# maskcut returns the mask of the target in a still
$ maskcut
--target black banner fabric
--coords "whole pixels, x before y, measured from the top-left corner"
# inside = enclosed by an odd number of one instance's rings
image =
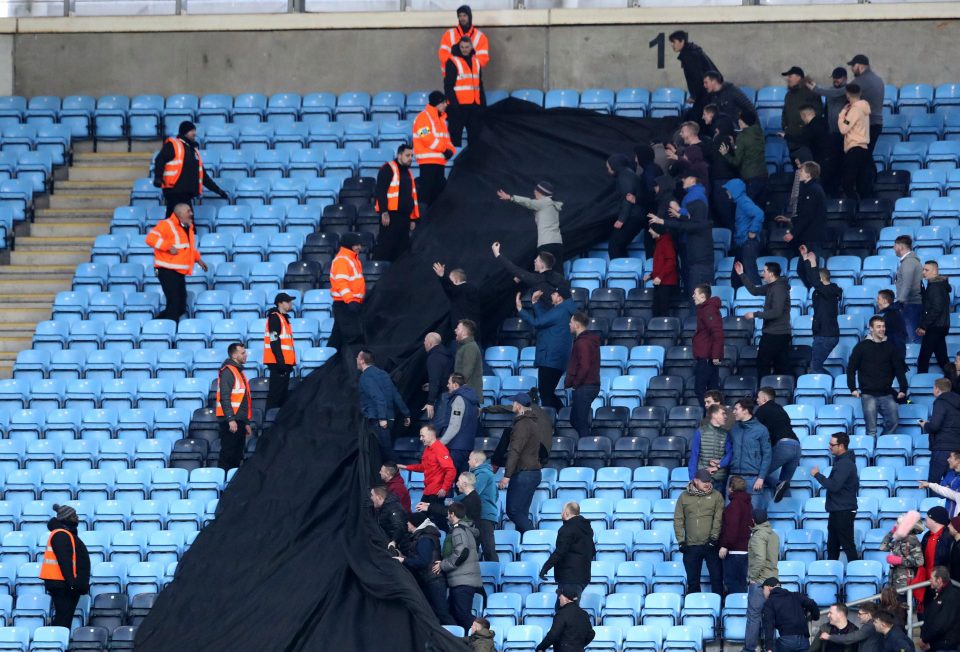
[[[217,519],[202,530],[179,564],[174,582],[164,590],[138,632],[136,649],[145,652],[179,650],[332,650],[382,652],[465,650],[464,646],[440,627],[411,575],[385,552],[385,544],[369,505],[367,490],[379,464],[375,441],[361,433],[354,360],[337,357],[303,381],[284,406],[274,427],[261,439],[256,454],[244,464],[220,499]],[[524,102],[505,100],[485,112],[482,137],[458,158],[445,191],[417,229],[411,251],[401,257],[381,278],[364,307],[365,339],[376,354],[379,365],[391,371],[416,415],[420,407],[413,400],[422,381],[422,337],[431,330],[445,330],[448,304],[431,266],[436,261],[462,268],[485,289],[484,326],[491,331],[512,308],[513,282],[491,255],[490,243],[500,240],[505,256],[526,267],[535,255],[536,229],[531,213],[496,198],[497,189],[530,196],[535,183],[546,179],[555,186],[555,198],[563,202],[562,227],[567,255],[587,249],[609,235],[617,202],[604,162],[611,153],[631,154],[633,145],[670,136],[676,121],[626,119],[577,110],[544,110]]]

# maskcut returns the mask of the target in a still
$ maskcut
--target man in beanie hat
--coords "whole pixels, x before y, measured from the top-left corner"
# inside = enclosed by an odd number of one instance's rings
[[[449,123],[452,144],[461,147],[463,130],[467,129],[469,142],[477,142],[481,126],[479,115],[481,108],[486,105],[482,74],[483,65],[470,38],[464,35],[452,50],[452,55],[446,60],[444,78],[444,94],[449,103]]]
[[[718,543],[722,523],[723,499],[719,493],[713,489],[713,478],[711,473],[705,469],[699,469],[685,491],[677,500],[674,517],[674,528],[687,576],[687,592],[696,593],[701,591],[700,580],[702,565],[706,562],[713,593],[723,594],[722,567],[718,554]]]
[[[469,39],[476,53],[480,65],[484,67],[489,64],[489,46],[487,36],[472,24],[472,8],[468,5],[463,5],[457,8],[458,25],[444,32],[438,49],[441,71],[445,72],[447,62],[451,56],[454,49],[464,37]]]
[[[275,298],[274,307],[268,311],[265,326],[263,361],[270,371],[267,401],[265,410],[268,411],[273,408],[282,406],[286,399],[290,375],[296,363],[296,356],[293,333],[288,315],[292,308],[294,297],[281,291]]]
[[[928,530],[921,540],[921,546],[924,556],[924,571],[921,578],[914,578],[914,582],[920,582],[929,579],[935,566],[943,566],[949,564],[951,548],[953,547],[953,540],[946,527],[950,524],[950,517],[945,507],[938,505],[929,509],[926,516],[925,523]]]
[[[432,205],[445,186],[445,163],[457,152],[450,139],[446,115],[448,103],[442,92],[434,90],[429,95],[428,104],[423,111],[418,114],[413,123],[413,142],[414,152],[419,168],[419,200],[426,206]]]
[[[340,237],[340,248],[330,267],[330,284],[333,307],[334,326],[339,336],[331,346],[356,346],[362,342],[362,332],[361,311],[365,296],[365,282],[362,265],[359,255],[363,247],[359,233],[346,233]],[[347,359],[353,359],[351,354]]]
[[[583,652],[587,646],[594,640],[595,633],[591,624],[589,615],[579,606],[579,600],[581,592],[576,585],[561,585],[557,588],[559,607],[554,618],[551,628],[541,642],[535,648],[537,652],[544,651],[552,647],[555,652]]]
[[[763,587],[765,581],[776,576],[778,572],[779,549],[780,545],[779,536],[769,523],[766,509],[756,507],[753,511],[753,525],[748,543],[748,565],[747,569],[748,595],[744,650],[753,652],[759,639],[763,606],[766,600]]]
[[[78,533],[78,514],[72,506],[53,504],[56,516],[48,521],[47,527],[50,533],[43,558],[39,577],[44,580],[45,588],[50,595],[53,603],[54,613],[51,625],[71,629],[74,612],[81,596],[89,593],[90,569],[90,560],[88,552]]]
[[[447,601],[447,587],[445,575],[433,573],[433,565],[442,559],[439,528],[430,519],[427,512],[414,512],[407,518],[407,530],[410,535],[409,549],[400,551],[402,556],[396,558],[412,573],[439,621],[443,625],[454,625],[455,623],[449,612]]]
[[[193,199],[199,196],[205,187],[225,199],[229,199],[227,193],[218,186],[210,177],[205,175],[196,137],[196,127],[191,121],[184,121],[179,126],[178,135],[167,139],[154,161],[154,186],[162,188],[168,216],[172,214],[175,206],[182,203],[191,204]]]
[[[546,181],[539,181],[533,190],[534,199],[517,195],[511,195],[503,190],[498,190],[497,194],[500,199],[506,201],[511,201],[533,212],[538,234],[537,243],[538,251],[546,251],[553,255],[556,261],[563,261],[563,249],[559,215],[563,204],[553,198],[554,190],[553,185]]]

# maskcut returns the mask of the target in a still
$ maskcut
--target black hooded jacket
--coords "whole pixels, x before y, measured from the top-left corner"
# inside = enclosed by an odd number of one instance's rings
[[[754,105],[746,95],[735,85],[729,82],[724,82],[719,90],[708,94],[706,103],[717,105],[718,111],[728,116],[734,120],[739,120],[741,113],[748,111],[755,113],[756,109]]]
[[[797,247],[803,244],[811,248],[830,240],[827,230],[826,205],[827,201],[825,192],[817,179],[813,179],[800,184],[797,203],[797,212],[792,221],[790,231],[794,239],[791,243]]]
[[[447,347],[441,343],[433,348],[427,353],[426,364],[428,381],[427,404],[436,406],[441,396],[445,391],[448,378],[453,373],[454,365],[453,357]]]
[[[89,591],[91,564],[89,554],[85,545],[79,536],[76,524],[68,523],[52,517],[48,522],[47,526],[49,531],[61,529],[68,530],[73,536],[73,541],[76,546],[76,576],[73,569],[73,556],[74,552],[70,537],[63,532],[59,532],[52,537],[51,546],[56,557],[64,580],[43,580],[47,589],[61,589],[65,588],[86,595]]]
[[[393,494],[388,493],[383,505],[377,510],[378,524],[388,540],[394,542],[400,550],[406,550],[409,537],[407,530],[407,517],[401,505]]]
[[[919,327],[923,329],[930,329],[935,328],[948,329],[950,325],[950,305],[951,287],[947,277],[938,276],[927,282],[927,286],[921,288],[923,312],[920,322]]]
[[[633,168],[629,156],[622,154],[613,154],[607,161],[616,181],[616,195],[620,203],[616,221],[625,223],[634,218],[639,216],[641,206],[629,202],[626,198],[627,193],[639,198],[643,195],[639,192],[640,180]]]
[[[812,301],[813,311],[812,334],[816,337],[839,337],[838,313],[842,295],[842,289],[835,283],[823,283],[820,277],[819,269],[811,267],[809,262],[805,260],[801,265],[800,269],[805,278],[805,285],[814,289]]]
[[[200,161],[198,151],[200,146],[194,141],[190,141],[182,137],[177,137],[185,146],[184,160],[181,174],[173,188],[168,191],[194,196],[199,195],[199,184],[198,180]],[[154,186],[161,187],[164,169],[165,165],[173,159],[175,154],[173,145],[167,139],[154,160]],[[205,173],[203,180],[203,186],[215,193],[220,194],[224,191],[211,179],[210,175]]]
[[[444,94],[451,106],[459,106],[454,88],[458,73],[456,65],[453,61],[454,56],[464,59],[467,67],[472,69],[474,52],[465,57],[461,52],[458,43],[451,50],[451,57],[445,65],[444,82]],[[479,82],[480,88],[480,106],[486,106],[486,102],[483,79],[483,71],[481,65]]]
[[[704,75],[711,71],[718,71],[716,65],[703,50],[699,45],[688,41],[679,53],[677,58],[680,62],[688,88],[689,93],[698,105],[704,105],[707,94],[703,86]]]

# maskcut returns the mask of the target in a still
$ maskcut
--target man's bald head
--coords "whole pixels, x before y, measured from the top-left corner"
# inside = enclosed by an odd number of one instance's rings
[[[193,220],[193,214],[192,207],[188,204],[183,203],[175,205],[173,213],[180,220],[181,224],[188,225],[192,224]]]
[[[424,346],[425,350],[429,352],[433,348],[438,345],[442,344],[442,338],[438,333],[434,332],[430,332],[425,336],[424,341]]]

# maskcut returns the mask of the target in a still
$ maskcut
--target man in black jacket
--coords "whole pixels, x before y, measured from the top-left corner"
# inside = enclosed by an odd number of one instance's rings
[[[799,252],[804,245],[808,250],[817,250],[819,244],[830,241],[827,225],[826,212],[826,195],[819,181],[821,169],[816,162],[808,161],[801,164],[798,174],[800,183],[798,189],[796,211],[796,215],[791,218],[782,215],[775,218],[777,222],[790,224],[783,240]],[[811,286],[801,277],[807,287]]]
[[[938,367],[942,369],[950,363],[945,341],[950,325],[950,310],[951,288],[948,278],[939,275],[938,263],[932,259],[924,263],[922,274],[927,286],[921,287],[922,305],[922,315],[916,332],[922,339],[917,361],[917,373],[928,373],[930,356],[935,354]]]
[[[834,455],[834,462],[829,477],[824,476],[816,465],[810,469],[811,476],[826,490],[825,509],[828,513],[827,559],[838,560],[841,548],[846,555],[848,563],[859,559],[854,536],[854,525],[858,504],[859,480],[855,454],[849,450],[849,435],[844,432],[838,432],[830,436],[829,445],[830,452]]]
[[[882,635],[883,639],[882,648],[883,652],[915,652],[915,647],[912,638],[897,621],[897,617],[891,611],[883,610],[878,612],[874,620],[876,630]]]
[[[441,336],[437,333],[432,332],[425,335],[423,347],[427,353],[426,364],[428,382],[424,384],[424,389],[427,393],[427,399],[424,409],[428,419],[432,420],[441,397],[444,392],[448,378],[453,372],[454,362],[451,353],[443,344]]]
[[[375,191],[375,206],[380,218],[380,226],[373,255],[375,259],[392,262],[410,246],[410,232],[415,229],[419,215],[419,210],[414,177],[410,167],[413,161],[413,148],[406,144],[402,144],[398,147],[395,159],[383,164],[378,172]]]
[[[884,289],[879,291],[876,299],[877,313],[884,319],[886,336],[900,357],[905,360],[907,336],[906,324],[900,306],[895,300],[895,295],[892,290]]]
[[[723,75],[715,70],[704,73],[703,86],[707,93],[706,103],[715,104],[720,112],[729,116],[734,120],[739,120],[741,113],[747,112],[756,114],[756,109],[753,103],[735,84],[725,81]]]
[[[501,246],[500,242],[494,242],[491,247],[494,256],[501,265],[513,276],[515,282],[526,288],[539,290],[543,293],[540,300],[543,306],[547,308],[553,307],[550,298],[555,289],[564,289],[569,292],[571,283],[566,278],[562,271],[562,261],[556,261],[553,255],[545,251],[540,251],[534,261],[534,272],[523,269],[501,254]],[[559,271],[553,268],[557,264],[561,265]]]
[[[765,487],[774,488],[773,501],[778,502],[789,493],[789,484],[798,467],[801,455],[801,445],[793,430],[789,415],[781,405],[776,402],[776,391],[770,387],[762,387],[757,394],[757,407],[753,416],[769,431],[772,450],[769,471],[765,481]],[[779,473],[775,475],[774,472],[779,469]]]
[[[216,399],[216,415],[219,419],[221,448],[218,460],[218,467],[227,470],[238,467],[243,459],[246,438],[252,435],[251,419],[252,415],[250,390],[248,381],[243,370],[248,354],[242,343],[236,342],[229,345],[227,351],[228,357],[224,362],[219,372]]]
[[[228,194],[216,184],[211,177],[205,174],[199,152],[199,146],[196,140],[196,127],[192,122],[184,121],[179,126],[177,138],[167,138],[154,161],[154,186],[163,189],[167,217],[171,215],[178,204],[192,204],[192,200],[200,195],[204,186],[224,199],[228,199]]]
[[[905,399],[908,386],[906,375],[906,366],[903,358],[886,338],[886,325],[883,317],[876,315],[869,320],[870,333],[855,346],[849,357],[847,367],[847,385],[853,396],[861,399],[867,435],[874,438],[877,436],[877,411],[883,416],[884,424],[883,434],[891,434],[899,424],[897,403],[892,394],[893,380],[898,379],[899,391],[896,396],[897,400]],[[859,379],[859,390],[857,385]]]
[[[839,174],[839,161],[835,152],[833,137],[824,117],[814,106],[806,105],[799,110],[803,125],[801,130],[794,140],[794,145],[791,149],[791,157],[803,161],[814,161],[820,166],[824,178],[828,179]]]
[[[486,104],[482,66],[476,61],[477,55],[470,37],[464,35],[459,42],[451,48],[451,55],[445,64],[444,79],[444,95],[449,103],[447,111],[450,140],[457,148],[461,147],[463,130],[466,127],[469,142],[476,143],[481,130],[480,112]],[[471,79],[475,72],[477,80]]]
[[[684,75],[692,105],[688,119],[693,120],[699,120],[706,101],[707,93],[703,85],[703,79],[705,74],[710,71],[715,71],[719,69],[701,47],[694,43],[689,41],[688,32],[681,30],[676,30],[668,36],[672,50],[677,53]]]
[[[636,236],[647,227],[647,221],[642,214],[642,205],[636,202],[636,198],[642,196],[640,179],[632,165],[629,157],[624,154],[614,154],[609,157],[606,164],[608,174],[615,178],[615,193],[619,206],[609,243],[609,255],[611,259],[628,257],[628,247]],[[635,201],[630,201],[631,196]]]
[[[378,486],[370,489],[370,498],[377,516],[378,524],[389,542],[393,543],[401,552],[408,550],[407,516],[399,502],[384,486]]]
[[[844,637],[854,635],[858,630],[857,626],[848,620],[848,607],[843,603],[834,603],[829,607],[828,616],[828,623],[821,625],[819,632],[820,636],[815,636],[810,647],[811,652],[858,652],[857,648],[834,640],[834,637]]]
[[[818,255],[801,244],[800,251],[801,257],[800,270],[806,284],[814,290],[812,302],[813,308],[812,333],[813,337],[811,354],[810,373],[817,374],[828,373],[824,366],[824,362],[839,342],[840,334],[838,320],[838,315],[842,298],[842,289],[830,280],[830,272],[825,268],[818,268]]]
[[[476,285],[469,282],[466,272],[459,268],[451,270],[447,275],[445,265],[439,262],[435,262],[432,267],[439,279],[445,294],[450,304],[449,323],[454,325],[463,320],[468,319],[478,324],[482,323],[483,312],[481,304],[483,299],[480,289]]]
[[[924,620],[920,635],[925,650],[932,652],[955,652],[960,646],[960,589],[951,585],[949,569],[943,566],[937,566],[931,571],[930,590],[926,591],[924,610]]]
[[[728,148],[733,149],[735,128],[733,121],[728,115],[719,112],[715,105],[710,104],[703,108],[703,121],[705,127],[700,134],[702,138],[700,145],[709,166],[709,176],[711,182],[710,206],[715,226],[734,230],[735,222],[735,205],[724,186],[727,181],[739,177],[739,170],[721,153],[720,146],[725,144]]]
[[[934,401],[930,420],[920,420],[922,431],[929,435],[929,446],[931,453],[928,475],[928,482],[939,483],[949,469],[948,459],[952,451],[960,449],[960,395],[952,391],[953,385],[949,379],[941,378],[934,381],[933,389]]]
[[[541,578],[545,579],[550,569],[554,569],[557,584],[576,586],[581,592],[589,584],[591,576],[591,563],[595,558],[594,534],[589,522],[580,515],[580,508],[577,502],[567,502],[562,511],[563,524],[557,534],[555,550],[545,562],[539,573]]]
[[[684,194],[681,204],[671,202],[668,209],[669,219],[665,220],[658,216],[648,215],[650,225],[663,224],[682,243],[679,252],[682,267],[681,274],[686,291],[691,295],[694,288],[701,284],[714,285],[714,265],[712,224],[709,219],[709,207],[705,188],[697,177],[689,175],[682,178]]]
[[[401,556],[395,558],[412,572],[441,625],[456,625],[449,611],[447,600],[447,588],[444,573],[433,574],[433,565],[442,559],[439,528],[429,519],[427,512],[414,512],[407,519],[407,531],[410,537],[409,551],[401,551]]]
[[[552,647],[555,652],[584,652],[585,648],[594,639],[595,635],[589,616],[580,606],[578,602],[581,592],[576,586],[562,585],[557,590],[559,607],[554,618],[551,628],[542,641],[535,648],[537,652],[542,652]]]
[[[293,349],[293,334],[288,316],[292,308],[294,297],[281,291],[275,298],[274,307],[268,311],[265,328],[266,332],[266,349],[264,353],[264,361],[270,372],[267,399],[265,411],[282,406],[286,400],[288,391],[290,375],[295,364],[295,349]]]
[[[40,578],[44,580],[45,590],[50,594],[54,609],[51,625],[72,629],[73,616],[81,596],[89,592],[91,562],[87,549],[78,532],[78,515],[73,507],[55,504],[56,517],[49,520],[47,526],[50,533],[41,566]]]
[[[806,596],[783,589],[778,578],[769,578],[763,582],[763,590],[766,601],[762,611],[762,620],[764,631],[764,649],[768,652],[807,652],[809,648],[809,621],[819,620],[819,608],[815,602]],[[779,632],[779,638],[775,635]]]

